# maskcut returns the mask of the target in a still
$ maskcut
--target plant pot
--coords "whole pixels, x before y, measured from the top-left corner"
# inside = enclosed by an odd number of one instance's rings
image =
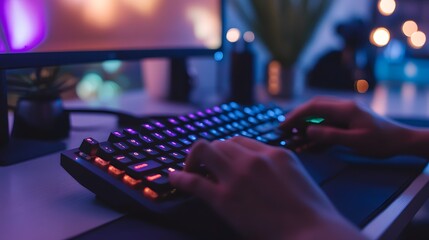
[[[295,83],[296,85],[295,76],[295,66],[284,66],[278,61],[272,60],[267,66],[267,90],[268,94],[272,97],[279,98],[290,99],[294,97],[295,93]]]
[[[23,97],[18,100],[14,116],[14,123],[12,133],[13,137],[34,139],[53,140],[60,139],[68,137],[70,128],[69,114],[64,110],[61,98],[33,98]]]

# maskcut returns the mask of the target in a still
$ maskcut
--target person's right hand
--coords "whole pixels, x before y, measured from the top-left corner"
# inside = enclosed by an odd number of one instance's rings
[[[281,124],[280,129],[286,132],[290,132],[295,128],[302,125],[305,118],[317,116],[326,119],[321,125],[309,125],[305,132],[306,140],[305,144],[298,146],[297,150],[302,150],[323,145],[341,145],[349,147],[361,154],[378,157],[385,157],[403,153],[405,145],[403,140],[409,139],[412,131],[407,127],[380,116],[354,101],[328,97],[316,97],[308,102],[298,107],[286,116],[286,120]]]

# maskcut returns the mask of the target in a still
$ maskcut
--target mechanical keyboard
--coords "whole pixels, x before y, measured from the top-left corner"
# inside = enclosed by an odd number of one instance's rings
[[[145,118],[138,127],[127,127],[119,131],[111,132],[106,141],[100,141],[90,137],[83,139],[81,146],[61,153],[61,166],[80,183],[110,205],[135,212],[141,212],[159,215],[166,215],[177,212],[180,208],[189,209],[195,208],[195,198],[179,191],[170,186],[168,176],[170,172],[183,170],[186,157],[193,142],[199,139],[214,140],[224,140],[237,135],[248,137],[274,146],[289,147],[289,143],[282,138],[282,134],[277,129],[279,123],[285,120],[283,109],[273,104],[245,106],[232,102],[181,116]],[[411,157],[398,157],[382,161],[369,159],[353,155],[346,149],[332,148],[323,153],[304,153],[297,155],[312,177],[347,219],[362,227],[399,194],[422,170],[425,162]],[[410,167],[404,168],[404,162]],[[360,181],[364,184],[353,184]],[[399,161],[401,168],[396,166]],[[380,173],[386,171],[385,176]]]
[[[184,169],[185,159],[193,142],[201,138],[208,140],[222,140],[239,135],[249,137],[273,145],[286,145],[286,141],[280,138],[281,133],[275,128],[284,120],[284,112],[280,107],[273,105],[266,106],[261,104],[247,107],[243,107],[236,103],[232,102],[193,113],[175,117],[151,118],[142,121],[139,127],[129,127],[122,130],[111,132],[106,141],[99,141],[90,137],[83,139],[82,143],[79,148],[63,152],[61,156],[61,164],[76,180],[99,196],[106,199],[114,205],[132,204],[149,211],[162,213],[187,199],[169,185],[168,176],[170,172]]]

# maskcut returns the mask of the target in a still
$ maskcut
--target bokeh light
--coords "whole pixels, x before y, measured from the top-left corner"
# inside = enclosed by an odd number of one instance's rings
[[[281,88],[281,63],[277,61],[271,61],[268,67],[268,92],[272,95],[276,95],[280,94]]]
[[[402,26],[402,30],[405,36],[406,35],[407,37],[411,37],[412,34],[418,31],[418,26],[415,21],[409,20],[405,22],[404,23]]]
[[[253,32],[249,31],[248,31],[244,33],[243,38],[245,41],[245,42],[249,43],[254,42],[255,38],[255,34]]]
[[[415,63],[411,62],[407,62],[409,63],[405,64],[404,71],[405,75],[409,78],[414,78],[418,73],[418,69]]]
[[[426,41],[426,34],[420,31],[416,31],[418,32],[413,33],[409,39],[408,40],[409,44],[412,48],[419,49],[423,47],[425,45]]]
[[[116,83],[112,81],[105,81],[100,87],[98,94],[98,98],[101,100],[110,100],[119,96],[121,91],[121,87]]]
[[[214,53],[214,57],[215,61],[219,61],[218,62],[223,60],[224,56],[223,52],[219,51],[218,51]]]
[[[95,73],[87,73],[77,85],[76,88],[76,92],[79,98],[85,101],[88,101],[93,100],[98,98],[98,92],[101,87],[103,84],[103,79],[99,74]]]
[[[216,49],[221,45],[221,41],[218,37],[221,30],[217,21],[217,16],[207,9],[203,7],[193,6],[188,8],[186,14],[189,20],[192,22],[193,26],[194,33],[197,39],[201,40],[204,44],[206,46],[211,49]]]
[[[227,31],[226,38],[229,42],[233,43],[237,42],[240,38],[241,37],[241,33],[239,29],[235,28],[232,28]]]
[[[390,39],[390,34],[389,30],[383,27],[379,27],[381,28],[374,29],[371,33],[370,38],[371,43],[376,46],[378,47],[382,47],[387,45],[389,43]]]
[[[122,64],[123,63],[119,60],[108,60],[103,62],[102,65],[103,70],[111,74],[116,72],[121,68]]]
[[[394,12],[396,8],[396,2],[393,0],[380,0],[378,4],[378,9],[381,14],[385,16],[389,16],[394,13]]]
[[[355,81],[355,88],[358,93],[365,93],[367,92],[369,88],[369,84],[367,80],[363,79],[362,79]]]

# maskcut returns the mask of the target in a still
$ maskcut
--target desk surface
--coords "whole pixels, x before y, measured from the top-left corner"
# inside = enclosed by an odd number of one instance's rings
[[[33,160],[10,166],[0,168],[0,187],[1,191],[0,204],[3,208],[0,218],[0,233],[6,239],[62,239],[71,237],[119,218],[122,214],[102,205],[96,201],[93,194],[79,184],[63,170],[59,163],[59,153],[53,153]],[[429,180],[429,167],[406,189],[404,193],[374,220],[363,229],[364,234],[372,238],[388,238],[397,234],[423,203],[429,194],[428,184]],[[84,137],[91,136],[100,139],[105,139],[110,131],[116,128],[114,118],[109,116],[83,115],[72,116],[73,130],[69,139],[65,141],[69,149],[77,147]],[[185,105],[164,103],[152,100],[139,93],[129,94],[129,95],[117,102],[116,108],[120,109],[124,106],[135,106],[130,112],[142,114],[159,114],[163,113],[176,114],[193,111],[195,108]],[[82,103],[76,102],[68,102],[67,107],[80,107]]]

